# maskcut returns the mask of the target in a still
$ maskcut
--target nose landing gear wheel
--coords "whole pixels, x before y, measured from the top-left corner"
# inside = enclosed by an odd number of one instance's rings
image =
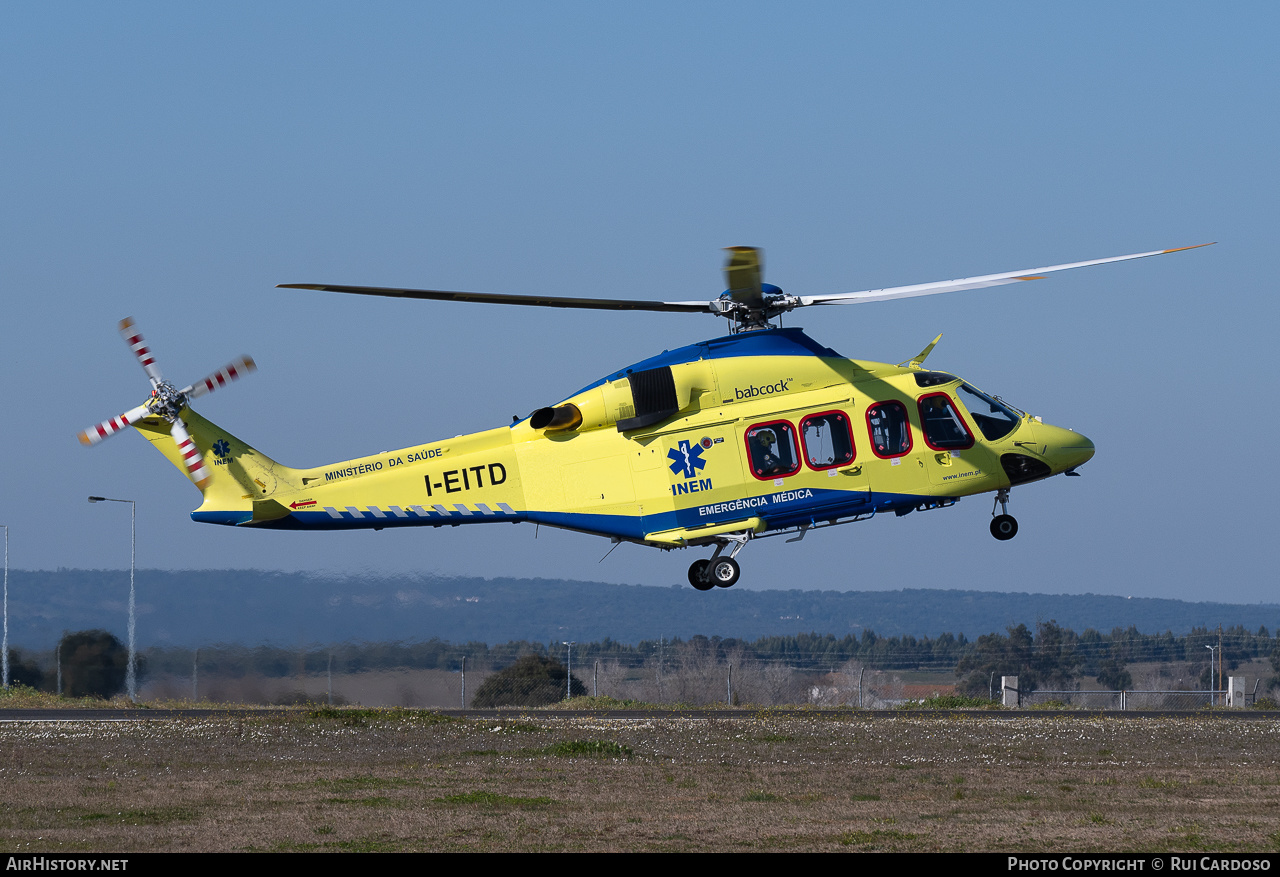
[[[711,565],[710,578],[716,587],[729,588],[737,582],[740,576],[740,567],[732,557],[720,557]]]
[[[696,589],[703,591],[709,590],[714,587],[716,583],[712,581],[708,573],[708,568],[711,562],[707,559],[701,559],[694,562],[690,567],[688,573],[688,578],[691,585]]]
[[[1016,520],[1013,516],[1006,514],[1001,514],[992,519],[990,526],[991,533],[997,540],[1004,541],[1012,539],[1018,533],[1018,524]]]

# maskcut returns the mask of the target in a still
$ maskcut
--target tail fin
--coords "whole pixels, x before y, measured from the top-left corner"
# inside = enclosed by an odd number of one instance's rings
[[[201,490],[205,502],[191,514],[194,520],[208,523],[238,524],[284,516],[289,511],[271,498],[277,492],[288,493],[301,487],[301,476],[294,470],[284,466],[197,414],[189,406],[181,411],[181,417],[210,475]],[[190,480],[194,481],[170,432],[170,424],[159,418],[147,418],[131,424],[141,433]]]

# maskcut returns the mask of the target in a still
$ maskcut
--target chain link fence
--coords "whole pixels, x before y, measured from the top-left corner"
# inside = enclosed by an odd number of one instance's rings
[[[1218,691],[1200,690],[1196,691],[1142,690],[1118,691],[1059,691],[1039,690],[1021,696],[1021,705],[1025,707],[1054,707],[1095,710],[1195,710],[1216,706],[1221,707],[1227,703],[1227,692],[1223,690]],[[1253,703],[1254,697],[1250,694],[1246,699],[1246,706]]]
[[[756,660],[745,654],[730,654],[730,660],[688,649],[637,659],[590,658],[573,662],[572,696],[597,695],[619,701],[699,707],[721,705],[848,707],[870,709],[890,709],[956,693],[953,682],[920,683],[916,673],[868,668],[855,661],[822,669],[798,667],[789,662]],[[457,670],[404,668],[327,674],[311,672],[268,677],[256,673],[234,677],[204,671],[199,679],[161,674],[148,678],[141,693],[143,698],[182,699],[236,703],[324,703],[439,708],[551,705],[564,699],[570,690],[562,665],[553,672],[510,673],[510,669],[475,668],[467,661],[465,675]],[[1041,690],[1022,694],[1020,706],[1107,711],[1134,710],[1196,710],[1226,704],[1226,691],[1145,689],[1123,690]],[[1260,696],[1257,682],[1243,699],[1248,707]]]
[[[274,704],[306,702],[432,708],[541,706],[560,702],[571,692],[562,666],[553,672],[515,673],[468,667],[464,675],[460,671],[403,669],[334,674],[298,673],[280,677],[253,675],[229,677],[209,672],[201,673],[197,689],[192,678],[160,673],[148,679],[142,691],[143,698]],[[888,708],[903,702],[903,687],[892,674],[867,671],[860,690],[858,674],[804,670],[785,663],[741,659],[729,662],[693,657],[631,661],[590,659],[572,664],[572,696],[595,695],[626,701],[696,707],[726,704],[768,706],[811,704],[829,706],[843,705]]]

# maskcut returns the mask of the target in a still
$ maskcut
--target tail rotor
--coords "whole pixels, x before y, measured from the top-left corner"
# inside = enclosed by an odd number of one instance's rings
[[[154,388],[163,383],[162,375],[149,349],[140,333],[135,328],[135,324],[132,318],[126,317],[119,322],[118,329],[122,337],[129,346],[150,380]]]
[[[150,415],[150,409],[144,404],[133,409],[117,417],[110,419],[83,431],[78,434],[79,441],[86,446],[95,444],[127,426]]]
[[[170,433],[176,444],[188,472],[197,487],[203,491],[208,484],[210,479],[209,473],[203,462],[202,455],[189,434],[180,418],[175,418],[172,423]]]
[[[191,399],[198,398],[224,386],[255,370],[257,366],[249,356],[241,357],[203,379],[180,390],[164,379],[154,357],[132,319],[127,317],[119,323],[120,334],[131,349],[152,384],[152,393],[143,404],[124,413],[80,432],[77,437],[84,446],[97,444],[127,426],[148,417],[162,418],[170,423],[170,432],[189,475],[202,491],[211,479],[202,454],[182,421],[181,415]]]
[[[233,381],[256,370],[256,364],[251,357],[246,356],[238,359],[200,381],[188,386],[179,392],[188,399],[197,398],[224,386]]]

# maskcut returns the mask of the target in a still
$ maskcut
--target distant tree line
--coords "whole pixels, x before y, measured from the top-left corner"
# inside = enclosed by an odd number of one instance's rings
[[[937,637],[880,637],[870,630],[841,637],[815,633],[767,636],[752,641],[730,637],[659,638],[628,645],[608,638],[573,645],[573,664],[612,660],[624,666],[647,666],[694,656],[717,663],[748,660],[768,664],[784,664],[796,670],[826,672],[855,661],[870,669],[954,671],[963,679],[998,668],[1006,675],[1017,675],[1007,668],[1015,665],[1021,674],[1043,681],[1044,688],[1083,676],[1118,679],[1128,664],[1186,662],[1208,666],[1210,645],[1218,647],[1218,630],[1200,627],[1185,635],[1140,633],[1135,627],[1113,629],[1109,634],[1089,628],[1080,634],[1051,620],[1029,629],[1025,624],[970,640],[963,634],[945,633]],[[502,670],[527,654],[566,660],[564,644],[515,641],[494,645],[478,642],[456,643],[435,639],[414,643],[347,643],[328,647],[284,648],[272,646],[243,647],[225,644],[199,649],[199,672],[228,677],[310,675],[327,672],[347,673],[408,667],[458,671],[465,655],[468,670]],[[1277,641],[1263,626],[1253,633],[1238,625],[1222,631],[1223,668],[1231,671],[1244,662],[1277,657]],[[190,674],[195,655],[189,648],[148,649],[148,667],[155,673]]]
[[[438,639],[412,643],[347,643],[326,647],[309,646],[293,649],[264,645],[252,647],[222,644],[198,649],[166,647],[146,650],[152,673],[189,675],[198,656],[199,673],[233,678],[251,675],[274,677],[321,674],[331,668],[336,674],[408,667],[459,671],[465,655],[468,670],[501,670],[528,654],[566,659],[564,644],[515,641],[492,646],[482,642],[452,643]],[[643,666],[693,653],[713,661],[728,662],[732,658],[770,663],[784,663],[801,670],[828,670],[854,660],[882,669],[951,669],[970,645],[963,635],[944,634],[936,638],[907,636],[883,638],[868,630],[860,636],[849,635],[843,638],[815,633],[765,637],[754,641],[697,635],[685,640],[680,638],[644,640],[631,646],[608,638],[573,645],[573,663],[608,659],[624,665]]]
[[[1131,688],[1134,682],[1126,667],[1135,663],[1185,663],[1202,668],[1200,688],[1210,687],[1210,649],[1218,649],[1220,634],[1216,629],[1196,628],[1186,635],[1139,633],[1134,626],[1103,633],[1090,628],[1079,634],[1050,620],[1029,628],[1025,623],[969,640],[963,635],[879,637],[871,630],[839,637],[815,633],[767,636],[753,641],[719,636],[645,640],[633,645],[607,639],[573,645],[573,667],[601,661],[624,667],[675,667],[695,659],[704,664],[761,664],[814,674],[830,672],[855,663],[872,670],[954,670],[962,693],[985,694],[995,675],[1018,675],[1022,690],[1073,688],[1081,677],[1096,677],[1105,688]],[[195,650],[171,647],[147,649],[140,658],[140,672],[188,677],[197,665],[200,676],[228,678],[308,676],[410,668],[459,671],[465,658],[467,670],[500,671],[529,656],[562,661],[567,657],[564,644],[514,641],[492,646],[482,642],[453,643],[433,638],[424,642],[359,643],[293,648],[220,644]],[[84,631],[64,636],[62,644],[64,691],[109,697],[123,687],[124,651],[118,639],[104,631]],[[1264,626],[1253,633],[1238,625],[1221,631],[1222,669],[1229,672],[1244,662],[1269,659],[1275,676],[1265,682],[1280,685],[1280,647]],[[11,650],[11,681],[53,691],[56,677],[52,653],[37,655]]]
[[[1210,689],[1219,666],[1224,674],[1236,669],[1243,662],[1269,658],[1274,675],[1266,682],[1270,686],[1280,684],[1280,645],[1263,626],[1253,633],[1238,625],[1220,631],[1199,627],[1179,638],[1170,632],[1154,635],[1140,634],[1134,627],[1114,629],[1108,636],[1090,628],[1080,635],[1051,621],[1037,624],[1034,633],[1024,624],[1008,628],[1005,635],[994,633],[979,637],[957,662],[958,690],[963,694],[978,695],[987,693],[993,675],[1016,675],[1021,690],[1071,690],[1081,676],[1095,677],[1103,687],[1116,690],[1133,688],[1133,680],[1125,665],[1136,663],[1186,663],[1203,667],[1199,680],[1200,689]]]

